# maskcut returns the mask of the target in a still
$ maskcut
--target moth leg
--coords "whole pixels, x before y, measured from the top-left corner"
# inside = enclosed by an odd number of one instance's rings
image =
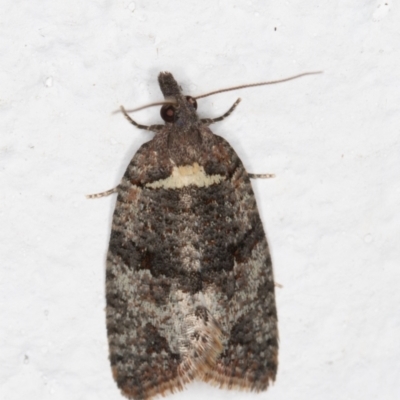
[[[259,179],[259,178],[263,179],[274,178],[275,176],[275,174],[258,174],[248,173],[249,177],[252,179]]]
[[[201,123],[202,122],[205,124],[209,125],[213,123],[221,121],[230,115],[235,109],[240,102],[241,100],[239,97],[236,101],[228,111],[220,117],[216,118],[209,118],[201,119]]]
[[[149,125],[151,126],[139,124],[130,117],[122,105],[120,108],[125,117],[129,122],[135,126],[140,129],[143,129],[149,131],[157,132],[161,131],[164,127],[164,125]]]
[[[110,195],[114,193],[117,193],[118,189],[118,186],[114,188],[104,192],[93,194],[87,195],[85,196],[89,199],[99,198],[104,197]]]

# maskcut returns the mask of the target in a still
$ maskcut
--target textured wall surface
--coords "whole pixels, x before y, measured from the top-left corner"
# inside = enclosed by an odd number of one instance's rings
[[[321,70],[325,73],[278,85],[216,95],[199,101],[199,113],[204,117],[220,116],[240,95],[242,102],[229,118],[211,127],[214,132],[228,139],[250,173],[276,173],[276,179],[254,181],[253,185],[272,252],[277,291],[280,338],[280,363],[276,383],[266,393],[256,394],[224,391],[196,382],[170,399],[255,399],[394,400],[399,398],[400,344],[400,212],[400,162],[399,117],[400,91],[399,8],[392,0],[306,1],[177,1],[29,1],[3,0],[0,40],[0,397],[5,400],[46,399],[121,399],[109,367],[104,308],[105,261],[115,196],[88,201],[84,195],[116,187],[133,153],[153,134],[135,129],[119,114],[111,114],[122,104],[128,108],[163,99],[156,80],[159,70],[171,71],[187,93],[194,96],[228,86],[280,78],[307,71]],[[162,123],[157,107],[134,115],[143,124]]]

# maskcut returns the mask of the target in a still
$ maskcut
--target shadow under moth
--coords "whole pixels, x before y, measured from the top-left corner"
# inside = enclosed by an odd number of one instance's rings
[[[142,145],[129,164],[120,184],[112,190],[88,197],[100,197],[113,193],[118,194],[113,220],[106,267],[106,321],[112,371],[119,388],[130,399],[145,400],[157,395],[182,390],[185,384],[195,379],[205,381],[222,388],[258,391],[266,390],[270,382],[275,380],[278,363],[278,335],[273,273],[270,253],[249,178],[272,176],[251,174],[247,172],[237,154],[225,139],[212,133],[208,125],[223,119],[233,111],[240,99],[221,118],[201,119],[197,114],[197,99],[223,91],[281,82],[313,73],[306,73],[282,80],[241,86],[214,92],[196,98],[184,95],[171,73],[161,72],[158,79],[165,101],[161,103],[161,115],[166,124],[146,126],[136,123],[121,106],[124,116],[135,126],[155,132],[153,139]]]

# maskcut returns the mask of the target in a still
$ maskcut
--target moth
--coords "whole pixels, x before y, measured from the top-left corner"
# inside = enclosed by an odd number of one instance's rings
[[[210,125],[225,118],[234,110],[240,99],[221,118],[201,119],[197,114],[197,98],[184,95],[171,73],[162,71],[157,79],[165,99],[160,111],[165,125],[141,125],[134,121],[122,107],[123,114],[135,126],[155,133],[153,139],[142,145],[129,164],[120,184],[115,189],[88,197],[99,197],[113,193],[118,193],[113,219],[106,268],[106,317],[111,366],[114,378],[123,394],[131,399],[145,400],[157,395],[179,390],[196,378],[222,388],[263,391],[275,380],[278,364],[278,333],[273,274],[270,252],[249,178],[270,176],[249,174],[236,153],[225,139],[212,133]],[[279,82],[273,81],[244,87]]]

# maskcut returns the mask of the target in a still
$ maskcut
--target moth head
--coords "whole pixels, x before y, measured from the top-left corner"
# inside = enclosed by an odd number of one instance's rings
[[[165,104],[161,107],[160,112],[160,114],[162,118],[165,122],[169,122],[171,123],[175,122],[178,118],[180,111],[180,106],[179,102],[176,102],[172,103],[172,102],[169,104]],[[189,106],[195,110],[197,110],[197,103],[196,99],[190,96],[184,96],[185,99]]]
[[[129,117],[127,113],[141,110],[149,107],[162,105],[160,113],[164,121],[168,123],[177,123],[178,129],[184,129],[199,121],[210,123],[220,121],[232,112],[237,103],[222,117],[214,119],[207,119],[199,120],[196,112],[197,108],[197,100],[205,97],[224,92],[246,88],[259,86],[270,85],[285,82],[305,76],[323,73],[319,71],[314,72],[307,72],[279,80],[248,84],[217,90],[201,95],[194,97],[183,95],[180,87],[170,72],[160,72],[158,79],[160,87],[166,101],[152,103],[144,106],[129,110],[121,108],[127,119],[131,121],[133,124],[143,128]]]
[[[197,103],[196,99],[190,96],[186,96],[182,94],[181,89],[171,73],[167,72],[160,72],[158,79],[161,90],[167,103],[162,106],[160,112],[161,117],[165,122],[172,123],[176,122],[179,118],[179,117],[185,115],[186,117],[196,114],[197,107]]]

